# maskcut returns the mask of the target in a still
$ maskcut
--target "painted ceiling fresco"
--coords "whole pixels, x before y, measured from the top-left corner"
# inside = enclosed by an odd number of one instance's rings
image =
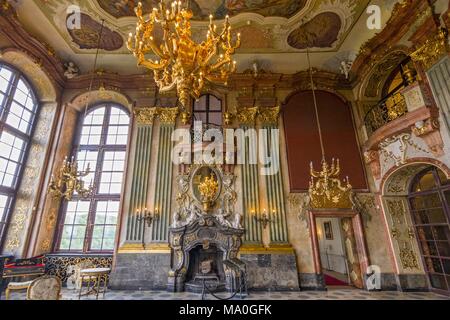
[[[81,29],[68,29],[68,32],[71,37],[73,42],[77,44],[81,49],[96,49],[98,44],[98,39],[101,29],[101,24],[93,19],[88,15],[83,13],[81,16]],[[104,27],[103,33],[99,48],[108,51],[112,51],[120,49],[124,43],[122,36],[118,33],[111,30],[107,27]]]
[[[311,20],[301,25],[293,31],[292,31],[288,37],[288,44],[292,47],[298,49],[305,49],[308,47],[312,48],[316,47],[323,48],[331,48],[334,43],[338,40],[338,36],[341,29],[342,23],[341,18],[336,14],[332,12],[324,12],[316,16]]]
[[[307,0],[190,0],[190,7],[194,14],[194,20],[207,20],[210,14],[214,15],[216,19],[223,19],[226,15],[233,16],[243,13],[252,12],[267,17],[272,16],[290,18],[306,6]],[[134,9],[139,1],[137,0],[97,0],[102,9],[117,18],[129,16],[134,16]],[[145,11],[151,11],[153,7],[158,7],[159,0],[141,0]]]

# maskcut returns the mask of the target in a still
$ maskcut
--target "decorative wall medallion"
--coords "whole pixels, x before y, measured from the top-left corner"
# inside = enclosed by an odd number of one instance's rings
[[[67,30],[71,37],[74,43],[75,43],[82,49],[97,49],[98,38],[101,28],[101,24],[96,21],[86,14],[82,13],[81,16],[81,29],[75,29],[77,28]],[[112,51],[120,49],[124,43],[122,36],[118,33],[112,30],[107,27],[104,27],[102,38],[100,45],[100,49],[108,51]]]
[[[298,49],[303,49],[315,47],[320,48],[328,48],[333,47],[333,44],[337,41],[342,25],[341,18],[336,13],[330,12],[325,12],[319,14],[312,19],[291,32],[288,38],[288,44],[292,47]]]
[[[395,166],[399,166],[406,163],[407,155],[407,151],[408,147],[412,147],[418,150],[423,152],[428,153],[427,151],[423,149],[413,142],[411,138],[411,134],[407,133],[402,134],[398,135],[386,139],[379,144],[380,152],[385,156],[385,163],[389,159],[395,160],[394,161]]]

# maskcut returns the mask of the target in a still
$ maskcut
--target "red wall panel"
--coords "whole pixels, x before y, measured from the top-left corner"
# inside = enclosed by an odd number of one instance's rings
[[[310,177],[309,170],[309,165],[312,160],[316,170],[320,170],[321,153],[317,123],[315,116],[312,91],[303,91],[292,96],[282,110],[284,123],[289,174],[291,191],[302,191],[308,189]],[[353,189],[368,189],[360,152],[357,141],[350,107],[337,96],[331,93],[323,91],[317,91],[316,93],[327,161],[331,162],[332,157],[339,158],[341,162],[341,177],[349,176]]]

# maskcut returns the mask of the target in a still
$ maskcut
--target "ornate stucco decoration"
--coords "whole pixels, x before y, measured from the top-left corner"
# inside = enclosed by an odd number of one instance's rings
[[[153,124],[155,116],[159,113],[157,108],[137,108],[134,110],[135,118],[138,124],[145,125],[149,125]]]
[[[299,221],[303,223],[308,232],[308,234],[310,229],[308,215],[307,213],[310,208],[310,199],[308,195],[309,194],[296,194],[292,193],[294,194],[289,194],[287,199],[291,210],[292,210],[297,213],[296,214]]]
[[[352,197],[353,207],[361,216],[365,227],[368,228],[368,224],[372,219],[372,214],[376,214],[377,206],[375,200],[375,198],[373,194],[354,194]]]
[[[435,157],[439,157],[444,155],[444,143],[440,131],[440,125],[438,119],[430,118],[425,121],[418,123],[412,127],[412,131],[414,135],[423,139]]]
[[[158,115],[162,125],[175,125],[177,117],[179,113],[179,108],[175,107],[176,108],[159,108],[158,111]]]
[[[281,107],[278,106],[274,107],[263,107],[259,108],[259,118],[262,124],[269,125],[278,125],[278,121],[280,112],[280,108]]]
[[[407,153],[408,147],[411,147],[423,152],[428,153],[427,151],[423,149],[414,142],[413,142],[411,138],[411,134],[407,133],[403,133],[386,139],[379,144],[380,152],[385,156],[385,162],[389,159],[393,159],[395,166],[399,166],[405,164],[407,159]]]
[[[409,225],[407,217],[407,210],[405,206],[405,200],[401,199],[394,199],[386,199],[387,210],[390,217],[390,230],[391,236],[397,245],[398,253],[403,269],[415,270],[420,269],[416,252],[415,252],[413,244],[414,239],[410,235],[411,228]]]
[[[234,183],[236,178],[233,173],[224,171],[222,166],[192,165],[186,173],[178,175],[177,180],[177,193],[176,200],[177,206],[173,213],[171,228],[177,228],[189,225],[200,219],[207,217],[214,217],[218,224],[226,228],[242,229],[241,221],[242,217],[240,213],[235,211],[234,207],[237,200],[237,195],[234,189]],[[208,206],[203,208],[203,195],[196,195],[194,188],[193,182],[199,170],[205,167],[210,168],[215,176],[213,183],[213,191],[208,196]],[[209,193],[209,187],[204,192]],[[201,194],[203,190],[199,190]]]
[[[450,51],[448,40],[448,30],[444,28],[440,28],[438,33],[433,39],[429,39],[420,47],[411,54],[411,57],[415,62],[422,63],[425,69],[429,69],[436,63],[446,54]]]
[[[364,153],[364,157],[366,164],[368,164],[375,179],[380,179],[381,177],[381,168],[379,152],[375,150],[369,150]]]

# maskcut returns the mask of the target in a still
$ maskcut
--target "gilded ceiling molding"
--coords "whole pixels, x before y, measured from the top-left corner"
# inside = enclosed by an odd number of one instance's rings
[[[416,50],[412,52],[411,57],[414,62],[422,64],[427,71],[442,58],[450,52],[449,40],[448,33],[448,29],[441,28],[435,36],[431,39],[426,40],[426,42]]]
[[[136,121],[138,125],[152,125],[156,116],[157,116],[158,112],[158,108],[155,107],[151,108],[147,108],[143,107],[141,108],[135,108],[134,111]]]
[[[381,32],[377,33],[374,37],[367,41],[362,45],[356,58],[352,66],[351,73],[356,78],[352,79],[352,83],[358,82],[370,72],[368,71],[382,59],[379,58],[386,56],[387,53],[393,50],[402,38],[409,32],[411,27],[415,24],[420,16],[430,7],[427,1],[419,0],[406,0],[396,4],[390,18]],[[410,52],[406,51],[406,55]]]
[[[178,107],[170,108],[165,108],[161,107],[163,108],[158,108],[158,114],[161,124],[166,125],[175,125],[177,117],[179,113],[179,109]]]

